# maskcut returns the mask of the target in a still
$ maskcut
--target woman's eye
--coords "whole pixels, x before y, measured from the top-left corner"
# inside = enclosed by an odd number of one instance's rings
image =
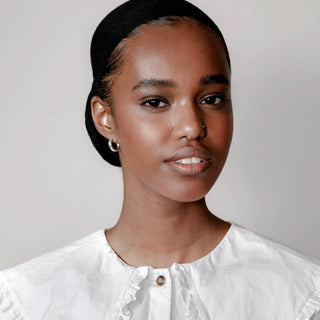
[[[141,104],[146,106],[148,107],[155,108],[161,108],[167,106],[167,103],[159,99],[149,99],[145,101]]]
[[[226,101],[227,99],[222,95],[211,95],[213,96],[208,96],[201,100],[200,103],[200,104],[217,105],[222,103]]]

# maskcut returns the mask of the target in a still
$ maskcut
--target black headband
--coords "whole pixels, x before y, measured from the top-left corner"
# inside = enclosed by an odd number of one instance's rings
[[[130,32],[138,26],[157,19],[161,17],[174,16],[183,16],[192,18],[211,28],[219,37],[223,42],[225,46],[228,62],[230,62],[227,48],[222,34],[216,25],[207,15],[194,5],[184,0],[131,0],[124,3],[109,13],[99,24],[93,35],[91,45],[91,61],[93,73],[93,82],[91,90],[87,100],[85,115],[86,127],[93,144],[103,159],[116,166],[121,166],[118,153],[113,153],[108,147],[108,140],[97,131],[93,122],[91,111],[91,98],[96,95],[101,97],[102,87],[102,78],[109,73],[108,66],[109,59],[112,53],[121,40],[127,37]]]

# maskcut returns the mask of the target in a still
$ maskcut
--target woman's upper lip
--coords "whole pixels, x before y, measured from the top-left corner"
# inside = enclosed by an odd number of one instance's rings
[[[211,155],[205,148],[201,147],[183,147],[174,153],[171,157],[164,161],[167,162],[176,161],[181,159],[194,157],[199,158],[205,161],[211,160]]]

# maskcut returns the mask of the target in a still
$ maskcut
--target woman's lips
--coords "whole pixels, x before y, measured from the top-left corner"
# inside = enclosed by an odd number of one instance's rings
[[[211,164],[212,163],[211,159],[211,155],[206,149],[199,147],[186,147],[179,150],[173,154],[170,158],[165,161],[166,164],[179,173],[185,175],[197,175],[202,173],[206,171]]]

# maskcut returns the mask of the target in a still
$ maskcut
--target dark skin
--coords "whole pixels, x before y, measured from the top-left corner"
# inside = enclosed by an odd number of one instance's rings
[[[232,138],[233,121],[230,91],[230,70],[223,47],[222,42],[213,31],[207,31],[191,21],[175,26],[144,26],[143,33],[126,40],[125,58],[119,74],[115,76],[112,88],[113,107],[95,96],[91,102],[93,119],[97,129],[104,136],[120,144],[119,153],[123,169],[124,198],[122,211],[118,223],[107,232],[108,241],[121,258],[131,266],[151,265],[155,268],[168,268],[174,263],[184,263],[196,260],[206,255],[216,247],[228,231],[230,224],[213,215],[206,206],[205,197],[217,179],[225,163]],[[196,163],[178,163],[170,160],[179,152],[185,154],[179,158],[196,158]]]

